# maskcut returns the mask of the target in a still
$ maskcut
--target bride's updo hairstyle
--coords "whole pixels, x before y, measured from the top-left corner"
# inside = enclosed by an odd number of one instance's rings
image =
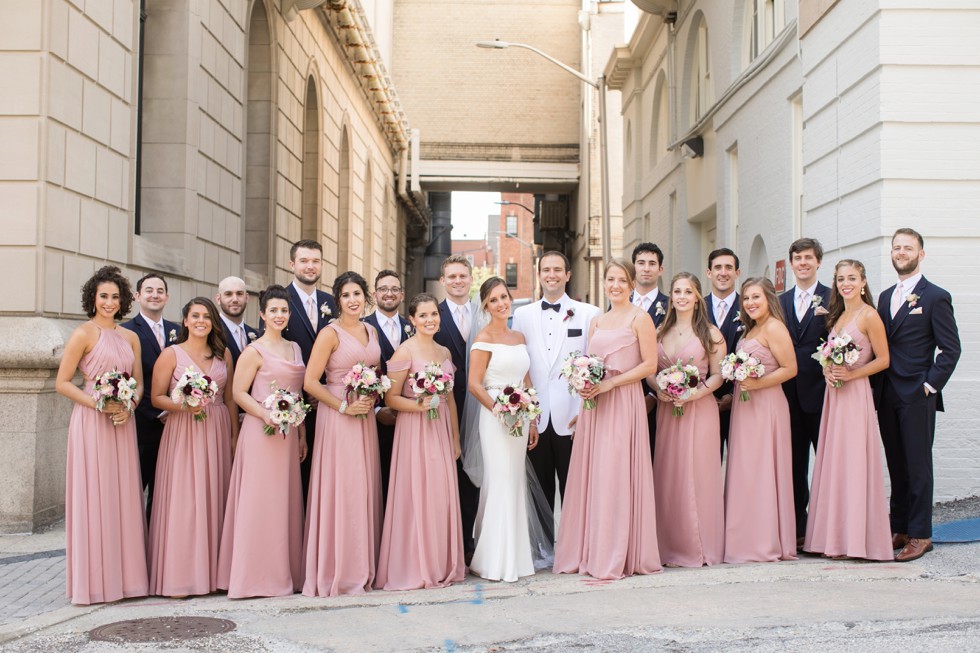
[[[496,277],[491,277],[484,281],[480,288],[480,298],[481,308],[485,313],[487,310],[487,305],[490,295],[495,288],[502,285],[505,287],[508,296],[512,301],[513,298],[508,287],[507,289],[505,280],[500,277],[494,276]]]

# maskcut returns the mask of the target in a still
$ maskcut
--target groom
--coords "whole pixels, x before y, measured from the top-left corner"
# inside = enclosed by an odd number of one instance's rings
[[[519,307],[514,313],[512,328],[524,335],[531,361],[530,368],[531,383],[537,392],[542,412],[538,425],[539,435],[538,445],[527,453],[550,506],[554,510],[556,479],[562,500],[564,495],[572,447],[572,421],[579,412],[580,397],[569,394],[566,381],[559,376],[563,359],[573,351],[585,352],[590,321],[601,313],[599,308],[569,299],[565,289],[571,275],[569,262],[565,255],[557,251],[547,251],[538,261],[539,278],[543,294],[543,301]]]
[[[894,549],[901,549],[895,559],[901,563],[915,560],[932,550],[933,458],[936,410],[944,410],[941,392],[955,368],[961,352],[959,336],[949,292],[929,282],[920,272],[920,265],[925,255],[922,235],[909,228],[900,228],[892,235],[891,258],[899,283],[881,292],[878,302],[878,310],[886,329],[891,362],[889,368],[877,375],[875,396],[879,424],[891,481],[890,517]]]

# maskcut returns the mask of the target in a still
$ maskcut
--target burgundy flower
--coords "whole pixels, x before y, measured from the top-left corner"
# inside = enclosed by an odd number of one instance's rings
[[[688,381],[688,383],[689,387],[693,388],[697,387],[700,381],[699,378],[695,377],[691,377]]]
[[[186,384],[188,385],[183,386],[182,391],[184,395],[190,395],[193,391],[193,389],[190,384]]]
[[[510,386],[508,386],[503,389],[503,394],[508,395],[512,395],[514,392],[514,388]]]
[[[289,409],[290,405],[288,401],[284,400],[280,400],[278,403],[278,407],[279,409],[284,411]]]
[[[521,398],[518,394],[514,393],[510,395],[508,400],[510,404],[519,404],[521,400]]]

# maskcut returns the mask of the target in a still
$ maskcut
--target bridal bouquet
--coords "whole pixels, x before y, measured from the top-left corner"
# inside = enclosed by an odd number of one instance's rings
[[[723,380],[738,382],[743,381],[748,378],[761,378],[765,373],[765,368],[757,358],[748,354],[741,349],[721,359],[721,372]],[[744,402],[750,400],[749,391],[742,389],[740,393],[740,399]]]
[[[811,357],[819,362],[822,368],[832,365],[853,365],[859,358],[861,347],[854,342],[849,334],[845,332],[835,336],[830,336],[828,340],[824,341],[818,346],[816,351]],[[840,380],[834,380],[833,388],[840,388],[844,382]]]
[[[492,412],[508,430],[509,434],[514,437],[522,437],[524,422],[537,421],[542,412],[536,391],[532,388],[525,388],[519,385],[505,387],[493,397],[494,402]]]
[[[422,370],[410,375],[408,379],[411,389],[419,403],[424,402],[427,397],[435,396],[435,400],[431,404],[427,414],[430,420],[438,419],[439,395],[452,391],[454,383],[454,376],[444,371],[439,363],[431,362]]]
[[[93,388],[93,395],[96,400],[96,410],[103,412],[107,402],[119,402],[130,414],[134,411],[137,398],[136,394],[137,382],[129,373],[112,370],[105,373],[96,379]]]
[[[267,424],[263,428],[265,435],[272,435],[278,432],[282,434],[284,439],[291,428],[301,425],[310,409],[310,405],[303,401],[302,395],[279,387],[273,382],[270,387],[271,393],[263,402],[263,406],[270,410],[270,419],[275,423],[274,427]]]
[[[170,395],[171,400],[183,407],[204,407],[212,403],[218,391],[218,386],[210,377],[198,371],[192,366],[188,366],[178,381]],[[203,422],[208,418],[204,411],[194,414],[194,421]]]
[[[601,357],[586,355],[579,351],[575,351],[568,355],[563,361],[560,374],[568,383],[568,390],[570,394],[577,394],[582,390],[587,390],[600,383],[605,375],[605,367]],[[596,398],[584,400],[583,405],[584,410],[590,410],[596,407]]]
[[[680,359],[674,364],[658,373],[656,378],[657,386],[673,400],[683,400],[689,398],[697,387],[702,382],[699,368],[693,364],[693,356],[686,365]],[[684,416],[684,407],[675,405],[672,408],[672,416]]]
[[[342,380],[345,387],[345,396],[348,402],[353,395],[364,396],[372,395],[377,398],[382,397],[390,388],[391,384],[388,377],[379,373],[377,369],[362,362],[357,362]],[[364,419],[367,415],[357,415],[357,419]]]

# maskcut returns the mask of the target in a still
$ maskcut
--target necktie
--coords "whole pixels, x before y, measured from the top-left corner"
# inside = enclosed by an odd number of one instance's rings
[[[560,307],[560,303],[551,304],[546,301],[542,300],[541,304],[542,310],[552,310],[559,313]]]
[[[246,348],[246,337],[244,327],[239,326],[237,331],[239,350],[242,351]]]
[[[650,305],[650,301],[649,297],[645,296],[641,298],[640,308],[641,307],[644,311],[648,311]]]
[[[716,325],[720,327],[723,323],[727,314],[727,303],[723,300],[718,303],[715,316],[716,318]]]
[[[395,320],[391,319],[386,321],[385,332],[390,343],[396,348],[400,343],[400,340]]]
[[[307,309],[308,317],[315,332],[318,325],[318,318],[317,320],[315,301],[313,297],[309,297],[307,304]]]
[[[155,323],[153,329],[156,338],[161,351],[164,347],[163,329],[161,323]]]
[[[890,307],[891,317],[894,318],[901,307],[904,297],[903,291],[904,285],[903,283],[899,282],[896,286],[895,292],[893,294]]]
[[[799,301],[796,308],[796,313],[798,321],[802,322],[809,306],[809,293],[805,291],[800,293]]]
[[[467,317],[467,311],[465,306],[458,306],[456,310],[458,327],[460,334],[465,341],[468,341],[469,333],[469,327]]]

